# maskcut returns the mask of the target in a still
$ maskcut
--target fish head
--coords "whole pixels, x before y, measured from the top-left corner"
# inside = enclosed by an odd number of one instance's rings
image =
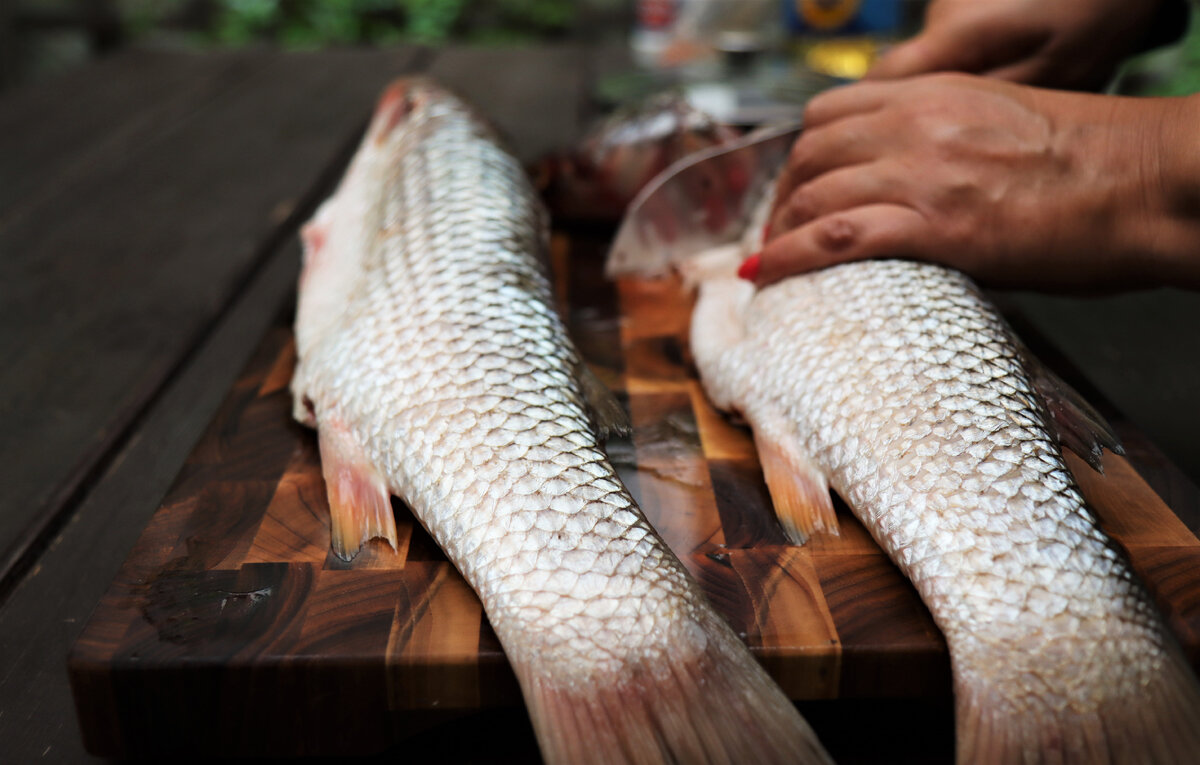
[[[385,146],[408,124],[437,106],[462,106],[459,101],[428,77],[399,77],[385,89],[379,98],[368,129],[368,135],[371,143],[377,146]]]
[[[380,195],[377,190],[395,183],[395,168],[401,166],[401,160],[423,137],[436,130],[445,116],[470,113],[461,101],[426,77],[408,77],[395,80],[379,96],[360,151],[356,154],[335,194],[321,205],[312,219],[302,227],[303,257],[296,327],[298,345],[304,346],[339,326],[358,285],[367,277],[377,259],[372,255],[378,248],[378,232],[385,227],[387,195]]]

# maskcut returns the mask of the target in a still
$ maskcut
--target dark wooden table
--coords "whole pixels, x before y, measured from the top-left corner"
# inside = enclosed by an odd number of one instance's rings
[[[380,88],[398,73],[427,71],[467,95],[499,126],[525,161],[572,141],[596,112],[589,83],[622,62],[610,49],[567,45],[532,49],[408,49],[287,55],[263,52],[198,55],[131,51],[0,98],[0,477],[0,751],[5,761],[90,762],[77,731],[66,675],[66,653],[255,346],[291,298],[298,266],[297,226],[334,184]],[[1159,446],[1183,471],[1163,467],[1152,484],[1166,498],[1200,476],[1196,395],[1200,385],[1200,295],[1163,291],[1092,300],[1013,294],[1003,298],[1019,325],[1045,339],[1039,348],[1082,371],[1082,386],[1138,424],[1126,446],[1160,464]],[[927,733],[949,726],[949,706],[932,702],[906,705],[909,719],[925,719],[918,730],[893,715],[877,738],[890,744],[886,760],[854,734],[855,701],[812,704],[805,712],[842,761],[922,761],[947,754]],[[417,736],[408,750],[417,760],[526,761],[536,752],[521,711],[490,711],[460,722],[491,743],[473,749],[441,727]]]

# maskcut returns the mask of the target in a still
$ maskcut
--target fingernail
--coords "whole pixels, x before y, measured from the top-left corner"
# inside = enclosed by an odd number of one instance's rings
[[[762,240],[764,243],[768,241],[770,237],[771,227],[770,221],[763,225],[762,236]]]
[[[738,277],[753,282],[757,279],[761,266],[761,253],[755,253],[744,260],[737,272]]]

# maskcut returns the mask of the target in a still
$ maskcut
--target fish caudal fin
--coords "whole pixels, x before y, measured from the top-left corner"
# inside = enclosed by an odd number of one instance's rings
[[[350,432],[334,423],[321,423],[318,433],[323,476],[325,480],[331,515],[331,548],[343,561],[352,559],[366,542],[374,538],[384,538],[395,550],[397,543],[395,522],[391,507],[390,494],[380,473],[367,459]]]
[[[710,610],[698,629],[704,632],[699,650],[689,653],[678,646],[695,640],[682,639],[655,658],[623,662],[619,668],[565,679],[539,672],[539,665],[514,663],[546,763],[658,765],[668,763],[832,763],[813,732],[794,707],[728,627]]]
[[[1177,648],[1168,653],[1155,675],[1133,694],[1112,694],[1083,710],[1071,709],[1069,704],[1044,702],[1033,698],[1004,698],[984,688],[961,682],[956,688],[957,762],[983,765],[1018,763],[1025,765],[1182,765],[1196,763],[1200,757],[1200,691],[1190,665]]]
[[[798,545],[804,544],[815,533],[820,532],[837,535],[839,530],[827,479],[814,463],[786,440],[775,437],[755,427],[754,438],[764,475],[776,513],[789,540]]]

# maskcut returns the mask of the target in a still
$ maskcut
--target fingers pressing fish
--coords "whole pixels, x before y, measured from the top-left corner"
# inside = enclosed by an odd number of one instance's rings
[[[1032,357],[979,289],[966,276],[936,265],[897,260],[851,263],[788,279],[759,291],[734,275],[742,257],[761,248],[761,230],[769,204],[760,204],[740,244],[709,236],[706,253],[663,253],[628,243],[609,260],[618,272],[654,273],[671,260],[700,290],[691,325],[691,350],[707,393],[718,407],[739,413],[752,427],[764,474],[783,527],[797,544],[815,533],[838,533],[828,489],[836,491],[917,589],[948,641],[955,685],[958,761],[965,763],[1193,763],[1200,759],[1200,690],[1191,667],[1120,551],[1103,535],[1062,458],[1061,443],[1099,467],[1102,447],[1118,448],[1101,417]],[[650,201],[627,218],[622,231],[651,227],[645,216],[662,217],[661,204]],[[695,226],[675,239],[693,245],[705,237]],[[683,229],[693,212],[689,206],[674,217]]]
[[[545,758],[552,763],[829,762],[809,727],[702,596],[694,582],[645,519],[602,451],[598,437],[622,426],[623,411],[581,361],[554,310],[544,266],[545,216],[518,164],[463,103],[427,81],[395,82],[382,96],[366,136],[337,191],[304,229],[305,253],[295,328],[299,361],[292,384],[297,420],[316,428],[331,510],[333,549],[347,559],[374,536],[396,542],[389,495],[401,496],[477,592],[518,678]]]

